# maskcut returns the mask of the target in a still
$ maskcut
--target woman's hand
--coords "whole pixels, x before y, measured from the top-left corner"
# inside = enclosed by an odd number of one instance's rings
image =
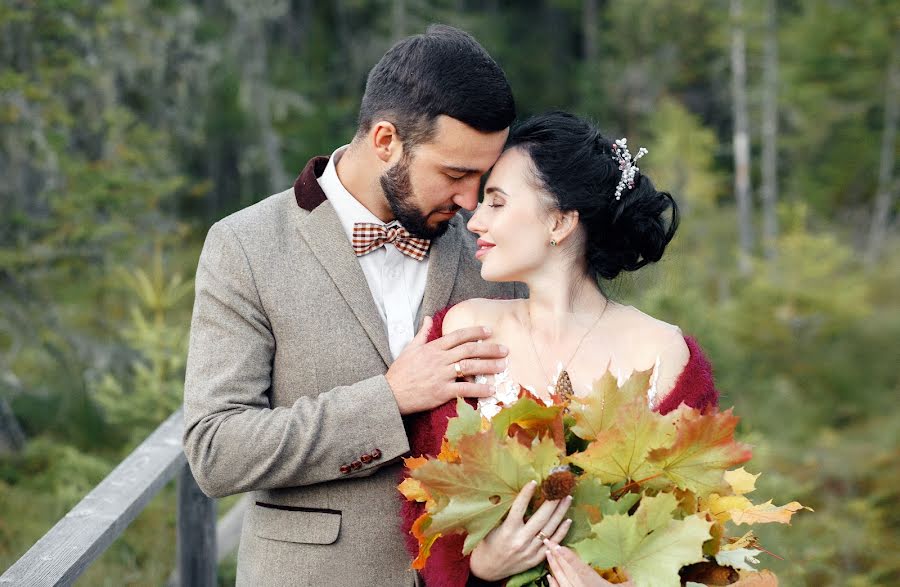
[[[603,578],[592,568],[580,559],[576,553],[568,548],[547,543],[547,559],[551,572],[549,583],[551,587],[604,587],[614,585]],[[628,587],[634,587],[633,582],[629,581],[618,585]]]
[[[546,555],[546,547],[542,541],[549,539],[556,543],[562,540],[571,525],[571,520],[562,521],[572,501],[571,496],[561,500],[544,502],[525,523],[523,517],[538,485],[533,480],[520,491],[503,523],[488,534],[472,553],[470,561],[471,572],[479,578],[490,581],[497,581],[528,569],[542,562]]]

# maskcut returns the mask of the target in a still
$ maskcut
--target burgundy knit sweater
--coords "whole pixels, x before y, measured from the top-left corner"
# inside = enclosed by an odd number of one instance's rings
[[[715,389],[711,365],[694,339],[690,337],[684,337],[691,355],[688,362],[676,381],[675,386],[656,408],[660,413],[665,414],[673,410],[683,403],[695,408],[702,409],[718,406],[718,393]],[[468,584],[486,584],[469,575],[469,556],[463,556],[462,551],[465,538],[464,534],[451,534],[437,539],[432,546],[430,555],[424,569],[420,572],[428,587],[463,587]],[[409,416],[405,421],[413,458],[422,455],[434,457],[439,453],[449,419],[456,417],[456,401],[451,401],[434,409]],[[402,526],[406,539],[407,549],[412,557],[418,556],[418,541],[409,533],[413,523],[424,511],[424,504],[404,500],[402,504]],[[442,321],[449,307],[434,315],[432,328],[428,338],[429,342],[442,336]],[[475,407],[476,400],[467,400]],[[404,469],[403,478],[408,474]]]

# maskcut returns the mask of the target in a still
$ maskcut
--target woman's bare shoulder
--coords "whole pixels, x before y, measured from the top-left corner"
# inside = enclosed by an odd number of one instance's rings
[[[456,304],[445,314],[442,331],[446,333],[471,326],[489,326],[493,327],[500,323],[503,318],[515,310],[517,306],[521,304],[521,300],[503,300],[479,298],[473,298]]]
[[[658,356],[663,361],[683,365],[690,354],[682,332],[679,327],[649,315],[632,306],[622,306],[616,321],[621,333],[627,340],[627,344],[635,350],[654,358]]]

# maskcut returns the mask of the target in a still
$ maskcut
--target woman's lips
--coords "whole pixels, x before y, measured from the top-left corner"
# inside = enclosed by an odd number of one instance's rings
[[[478,239],[477,243],[478,249],[476,250],[475,257],[476,259],[480,259],[489,252],[489,250],[495,246],[494,244],[480,239]]]

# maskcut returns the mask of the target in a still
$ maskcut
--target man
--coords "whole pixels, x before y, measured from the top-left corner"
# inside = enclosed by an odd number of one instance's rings
[[[199,263],[185,390],[185,451],[197,482],[212,497],[253,490],[252,505],[245,519],[238,561],[238,585],[412,585],[416,582],[399,528],[399,472],[409,447],[402,417],[440,405],[458,396],[490,396],[490,387],[461,381],[465,375],[500,372],[505,366],[506,349],[487,342],[484,328],[472,328],[426,343],[432,315],[444,306],[470,297],[515,297],[521,285],[484,283],[474,258],[475,242],[457,211],[475,209],[481,177],[498,158],[515,114],[511,90],[501,69],[472,37],[454,28],[437,26],[395,45],[370,72],[360,111],[358,131],[350,145],[309,162],[291,189],[272,196],[215,224],[208,234]]]

